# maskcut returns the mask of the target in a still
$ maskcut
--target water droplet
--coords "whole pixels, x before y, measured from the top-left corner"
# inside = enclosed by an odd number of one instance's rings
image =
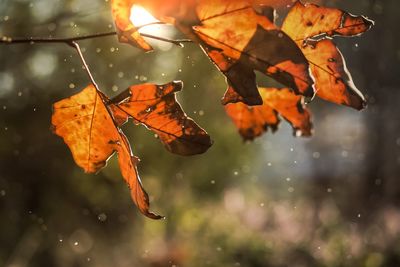
[[[288,190],[288,192],[292,193],[296,190],[292,187],[289,187]]]
[[[211,180],[211,184],[215,184],[215,180]]]
[[[102,222],[105,222],[107,219],[107,215],[104,213],[102,213],[98,215],[98,220]]]
[[[314,159],[319,159],[320,157],[320,153],[318,152],[313,152],[312,156],[313,156]]]
[[[69,87],[70,89],[74,89],[75,88],[75,84],[71,83],[70,82]]]
[[[77,242],[78,241],[74,242],[74,246],[78,246],[80,244]]]

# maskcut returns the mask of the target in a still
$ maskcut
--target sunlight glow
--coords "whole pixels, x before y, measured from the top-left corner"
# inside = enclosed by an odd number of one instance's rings
[[[157,22],[159,22],[159,20],[158,20],[151,15],[147,10],[142,7],[138,5],[133,5],[131,9],[131,13],[130,18],[131,21],[135,27],[139,27],[145,25]],[[140,33],[145,33],[150,34],[157,35],[161,33],[161,29],[159,25],[149,25],[151,26],[146,26],[140,29],[139,30]]]
[[[153,17],[147,10],[142,7],[138,5],[133,5],[131,9],[130,20],[137,29],[141,26],[146,25],[153,23],[160,22],[160,21]],[[142,27],[138,31],[143,34],[143,33],[155,36],[167,38],[173,38],[175,31],[172,26],[157,24],[153,24],[151,25]],[[156,41],[151,39],[145,39],[152,45],[162,50],[166,51],[172,48],[172,44],[167,42]]]

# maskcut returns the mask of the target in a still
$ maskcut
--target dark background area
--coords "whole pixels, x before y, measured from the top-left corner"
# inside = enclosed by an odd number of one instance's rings
[[[166,220],[153,221],[140,215],[134,205],[114,159],[97,175],[84,174],[75,164],[66,145],[50,131],[51,106],[55,102],[78,92],[89,83],[76,52],[65,44],[36,44],[0,45],[0,266],[315,266],[400,266],[400,185],[398,181],[400,172],[400,36],[400,3],[396,0],[359,0],[355,1],[319,1],[326,5],[341,8],[355,14],[363,14],[376,21],[375,27],[361,37],[337,39],[357,86],[368,98],[368,108],[361,112],[319,100],[310,103],[316,132],[311,139],[293,138],[291,129],[284,121],[276,134],[269,133],[252,143],[243,143],[219,102],[226,86],[224,79],[197,46],[189,44],[182,48],[156,42],[156,52],[146,54],[129,46],[118,43],[116,36],[79,42],[96,80],[104,92],[112,96],[131,85],[146,82],[163,83],[179,79],[184,80],[185,88],[179,94],[179,99],[185,111],[210,133],[215,143],[206,154],[187,158],[169,154],[149,130],[130,124],[124,127],[135,154],[141,158],[139,169],[144,185],[151,197],[152,209],[166,216]],[[0,5],[0,36],[25,37],[35,36],[50,37],[74,36],[114,30],[109,1],[1,0]],[[169,27],[160,31],[163,35],[174,36]]]

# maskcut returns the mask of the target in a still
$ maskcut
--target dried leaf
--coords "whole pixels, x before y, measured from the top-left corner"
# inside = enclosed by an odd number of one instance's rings
[[[228,84],[233,87],[242,98],[244,103],[251,105],[263,104],[256,85],[255,70],[270,76],[284,85],[293,89],[296,93],[308,96],[314,96],[313,81],[309,74],[309,64],[295,43],[268,18],[270,15],[263,12],[257,13],[251,1],[243,0],[232,1],[224,0],[169,1],[162,5],[156,6],[157,0],[145,1],[131,1],[113,0],[113,11],[117,26],[123,32],[128,20],[130,7],[134,4],[142,5],[161,21],[175,24],[176,27],[195,42],[199,43],[218,68],[227,78]],[[127,31],[128,35],[132,33]]]
[[[227,78],[229,84],[242,97],[244,102],[250,105],[255,105],[263,103],[257,91],[254,69],[270,76],[281,83],[293,89],[296,93],[308,96],[313,96],[312,80],[309,74],[308,62],[294,42],[283,32],[278,29],[268,17],[257,13],[248,1],[204,0],[199,2],[196,9],[199,21],[198,25],[191,26],[195,35],[207,54]]]
[[[313,4],[304,5],[298,0],[291,9],[282,26],[282,30],[292,38],[302,50],[310,64],[310,68],[315,79],[316,94],[320,97],[328,101],[349,106],[359,110],[365,107],[365,100],[363,96],[353,83],[352,78],[346,66],[344,58],[334,43],[329,37],[338,36],[353,36],[358,35],[370,29],[373,24],[372,21],[362,16],[355,16],[338,9],[321,7]]]
[[[362,33],[370,29],[374,22],[363,16],[356,16],[339,9],[323,7],[313,4],[303,4],[299,1],[296,1],[286,18],[282,27],[282,30],[291,37],[294,41],[301,41],[313,38],[321,38],[321,36],[329,37],[338,36],[354,36]]]
[[[105,166],[108,159],[117,151],[121,172],[130,189],[132,198],[139,209],[144,215],[154,219],[159,219],[163,217],[149,212],[149,199],[147,194],[143,188],[136,167],[138,160],[132,153],[130,146],[125,136],[119,128],[115,125],[112,114],[105,104],[107,98],[92,85],[90,85],[79,93],[71,97],[60,101],[54,104],[53,109],[52,123],[54,132],[64,139],[71,151],[75,162],[88,173],[95,173]]]
[[[144,125],[158,135],[158,136],[168,151],[181,155],[191,155],[203,153],[213,144],[208,134],[190,118],[184,112],[176,99],[176,92],[180,91],[183,86],[182,82],[172,82],[164,85],[147,84],[132,86],[120,96],[113,100],[113,102],[118,102],[117,108],[132,117],[135,123]]]
[[[145,51],[149,51],[154,50],[144,39],[140,34],[135,26],[130,20],[131,8],[134,2],[135,1],[121,0],[112,0],[112,11],[113,19],[115,22],[116,27],[118,36],[120,42],[130,44],[134,46],[142,49]]]
[[[262,106],[248,106],[240,102],[227,104],[225,107],[226,113],[230,116],[244,140],[252,140],[257,137],[260,136],[270,128],[273,132],[276,131],[280,121],[279,122],[278,114],[289,122],[293,126],[295,136],[310,136],[312,133],[312,126],[310,113],[305,106],[303,101],[303,97],[296,95],[289,89],[285,88],[281,89],[273,88],[260,88],[259,90],[264,102]],[[231,97],[234,97],[231,89],[227,89]]]

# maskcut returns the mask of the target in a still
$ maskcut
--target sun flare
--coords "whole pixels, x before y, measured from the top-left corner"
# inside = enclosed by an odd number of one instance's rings
[[[138,5],[133,5],[131,9],[130,19],[133,24],[135,27],[139,27],[150,24],[159,22],[159,20],[158,20],[151,15],[147,10],[142,7]],[[161,29],[159,25],[150,25],[144,27],[140,29],[139,30],[140,33],[144,33],[156,35],[161,33]]]

